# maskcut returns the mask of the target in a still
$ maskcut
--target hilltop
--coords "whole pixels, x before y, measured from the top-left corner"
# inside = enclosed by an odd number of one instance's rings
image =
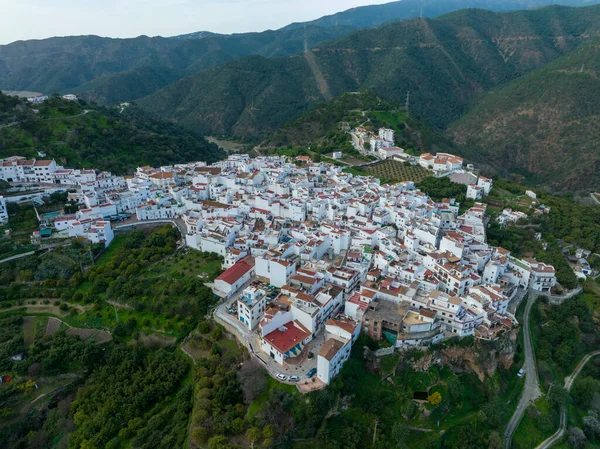
[[[396,144],[404,148],[430,152],[450,151],[451,142],[442,135],[409,115],[395,104],[381,100],[372,92],[362,92],[346,93],[307,112],[286,124],[273,134],[260,143],[260,147],[286,147],[311,146],[313,150],[317,148],[324,152],[338,150],[353,151],[351,139],[346,130],[361,127],[374,131],[381,127],[394,129],[396,137]]]
[[[503,175],[513,173],[523,175],[529,182],[546,186],[554,190],[568,190],[575,191],[600,187],[600,155],[597,144],[600,139],[600,82],[598,78],[600,67],[600,46],[595,42],[563,57],[548,65],[541,68],[486,96],[463,118],[451,126],[448,133],[463,150],[463,154],[476,161],[487,162],[501,169]]]
[[[410,91],[410,112],[439,130],[459,118],[479,95],[546,64],[586,43],[600,32],[600,5],[584,8],[550,7],[539,10],[498,13],[474,9],[458,11],[437,19],[418,19],[394,23],[377,29],[357,32],[330,43],[319,46],[304,54],[272,59],[256,56],[236,60],[185,78],[138,102],[143,108],[208,135],[224,134],[249,139],[262,139],[300,114],[346,92],[371,90],[384,100],[403,105],[406,94]]]
[[[16,155],[30,157],[39,157],[38,151],[66,166],[87,167],[111,171],[117,174],[130,173],[138,166],[149,164],[170,164],[194,160],[213,162],[224,156],[217,146],[175,125],[149,116],[137,107],[131,106],[124,109],[99,107],[95,109],[85,104],[66,100],[56,96],[34,107],[17,98],[0,94],[0,158]]]

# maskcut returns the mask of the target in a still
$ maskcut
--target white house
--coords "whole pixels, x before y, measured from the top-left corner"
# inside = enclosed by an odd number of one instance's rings
[[[469,200],[470,199],[478,200],[483,198],[485,192],[483,187],[477,186],[479,185],[470,184],[469,186],[468,184],[466,196]]]
[[[264,290],[254,287],[247,287],[237,301],[238,318],[249,330],[253,330],[258,325],[261,320],[267,304],[266,293]]]
[[[254,260],[251,258],[247,258],[238,262],[228,269],[215,279],[214,288],[220,294],[228,298],[232,297],[243,285],[251,279],[254,272]]]
[[[479,187],[483,188],[484,192],[485,195],[489,195],[492,189],[493,185],[493,180],[489,178],[483,177],[479,177],[477,184]]]
[[[326,332],[325,341],[318,355],[317,362],[317,377],[327,385],[336,376],[346,360],[350,357],[351,350],[353,342],[357,339],[360,333],[360,327],[359,323],[347,319],[335,320],[329,319],[326,324]]]
[[[395,156],[400,156],[404,154],[404,150],[402,148],[396,147],[390,147],[388,148],[382,148],[378,150],[378,154],[382,159],[386,159],[391,158]]]
[[[378,134],[380,139],[382,139],[389,142],[394,142],[394,137],[395,133],[394,130],[385,128],[380,128]]]

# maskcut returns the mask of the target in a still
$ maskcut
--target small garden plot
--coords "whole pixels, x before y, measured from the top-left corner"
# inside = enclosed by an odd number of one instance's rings
[[[66,331],[66,335],[73,336],[77,336],[84,340],[91,339],[97,344],[101,344],[109,341],[113,338],[110,334],[105,331],[100,331],[96,329],[89,329],[71,328]]]
[[[61,325],[61,321],[55,318],[51,317],[50,317],[47,324],[46,329],[46,335],[51,336],[55,334],[60,329]]]

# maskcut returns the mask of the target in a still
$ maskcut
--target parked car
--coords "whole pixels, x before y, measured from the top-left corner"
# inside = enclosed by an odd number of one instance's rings
[[[289,377],[289,380],[292,382],[299,382],[300,380],[299,376],[293,375]]]
[[[280,373],[279,373],[276,375],[277,379],[278,379],[282,381],[286,381],[287,380],[287,376]]]
[[[317,370],[317,368],[312,368],[307,374],[307,378],[311,378],[316,374]]]
[[[519,377],[523,377],[524,373],[525,375],[525,370],[522,368],[518,371],[517,376]]]

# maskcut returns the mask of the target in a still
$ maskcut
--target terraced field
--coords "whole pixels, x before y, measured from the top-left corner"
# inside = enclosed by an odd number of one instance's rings
[[[419,166],[414,166],[393,160],[388,160],[366,167],[361,167],[361,171],[362,171],[372,176],[376,176],[384,182],[392,182],[392,183],[409,181],[418,182],[432,175],[432,172]]]

